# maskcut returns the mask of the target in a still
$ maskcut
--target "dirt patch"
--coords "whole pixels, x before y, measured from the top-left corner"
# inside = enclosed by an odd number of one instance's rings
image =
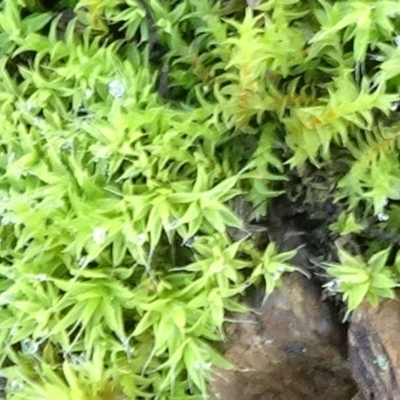
[[[282,286],[273,292],[264,305],[258,292],[249,299],[254,311],[236,316],[236,322],[230,323],[228,329],[229,343],[226,347],[225,354],[235,367],[232,371],[216,371],[213,387],[213,392],[216,399],[227,400],[247,399],[252,400],[302,400],[306,399],[325,400],[349,400],[356,394],[357,390],[351,376],[350,364],[347,360],[346,339],[346,327],[339,322],[335,311],[327,302],[321,302],[321,291],[319,285],[298,273],[291,273],[284,278]]]

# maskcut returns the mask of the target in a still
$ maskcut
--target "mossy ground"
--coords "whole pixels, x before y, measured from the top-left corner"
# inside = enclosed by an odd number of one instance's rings
[[[316,246],[317,264],[323,269],[333,294],[342,296],[351,312],[365,298],[375,304],[383,297],[392,297],[399,278],[398,246],[400,189],[398,147],[399,58],[400,4],[389,1],[263,1],[256,5],[240,1],[183,0],[179,1],[90,0],[50,2],[4,0],[0,6],[0,206],[1,210],[0,245],[0,360],[10,399],[206,399],[212,366],[230,367],[212,345],[224,339],[223,323],[228,312],[245,311],[239,297],[252,285],[262,285],[269,294],[279,283],[280,276],[297,268],[289,263],[295,251],[280,251],[270,239],[262,246],[251,237],[262,219],[273,221],[272,199],[286,196],[285,218],[305,218],[307,235],[328,246]],[[251,211],[240,215],[232,204],[241,198]]]

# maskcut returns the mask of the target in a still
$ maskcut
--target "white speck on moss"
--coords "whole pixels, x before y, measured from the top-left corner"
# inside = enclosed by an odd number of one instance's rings
[[[12,218],[5,216],[1,219],[1,225],[12,225],[14,222]]]
[[[39,349],[39,344],[36,342],[30,339],[24,339],[21,343],[21,349],[23,353],[28,354],[36,354]]]
[[[13,392],[19,392],[23,390],[25,386],[24,383],[21,382],[17,380],[12,380],[9,384],[10,391]]]
[[[86,357],[83,353],[78,353],[80,354],[71,354],[70,356],[70,360],[73,365],[79,366],[83,365],[87,362],[87,358]]]
[[[82,257],[78,259],[78,264],[81,268],[85,268],[88,264],[88,261],[86,257]]]
[[[193,364],[193,368],[197,370],[210,370],[212,366],[212,364],[199,360],[200,361],[195,361]]]
[[[73,151],[74,147],[74,145],[72,141],[71,140],[67,140],[62,144],[61,149],[62,151],[71,152]]]
[[[135,239],[134,243],[137,245],[141,246],[142,245],[146,242],[146,238],[147,238],[145,233],[140,233],[142,234],[138,234]]]
[[[12,151],[9,155],[7,160],[8,164],[10,164],[14,161],[15,157],[15,153],[13,152]]]
[[[170,217],[169,216],[168,221],[164,226],[165,230],[169,231],[171,230],[175,230],[181,223],[180,218],[174,217]]]
[[[389,216],[383,212],[381,212],[377,214],[377,217],[378,221],[383,222],[387,221],[389,218]]]
[[[107,231],[106,229],[101,227],[98,227],[94,229],[92,233],[92,237],[93,241],[97,244],[102,244],[105,242],[107,235]]]
[[[44,282],[47,281],[48,278],[46,274],[44,273],[42,273],[37,276],[37,280],[40,282]]]
[[[191,248],[191,246],[192,248],[194,243],[198,238],[198,237],[196,234],[195,236],[185,239],[184,240],[182,244],[183,246]]]
[[[255,7],[261,4],[261,0],[246,0],[247,5],[250,7]]]
[[[125,93],[125,87],[122,82],[118,79],[112,79],[108,84],[108,91],[111,96],[115,98],[122,98]]]
[[[256,7],[260,5],[261,4],[261,0],[246,0],[247,5],[250,7]]]
[[[334,294],[337,293],[340,288],[340,281],[337,279],[333,279],[335,280],[332,280],[323,285],[324,288],[329,292]]]
[[[132,348],[129,342],[129,339],[125,337],[125,338],[120,339],[121,341],[122,346],[124,351],[127,355],[130,355],[134,353],[134,348]]]
[[[16,103],[16,107],[23,112],[27,112],[28,113],[32,110],[37,107],[35,103],[28,101],[19,101]]]
[[[90,96],[91,98],[94,92],[90,89],[86,89],[84,92],[84,95],[86,99],[90,98]]]
[[[396,101],[392,103],[390,108],[392,112],[397,111],[400,106],[400,102]]]

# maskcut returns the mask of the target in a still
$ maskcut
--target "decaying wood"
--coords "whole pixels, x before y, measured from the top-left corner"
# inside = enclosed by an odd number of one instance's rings
[[[354,314],[351,321],[348,338],[350,356],[354,378],[365,400],[400,400],[400,304],[398,300],[388,300],[382,302],[377,309],[366,303],[361,306]]]

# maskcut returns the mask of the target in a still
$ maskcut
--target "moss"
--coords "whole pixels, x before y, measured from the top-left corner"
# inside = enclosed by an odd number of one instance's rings
[[[212,365],[230,366],[211,346],[224,338],[223,323],[227,312],[243,310],[238,297],[250,285],[264,283],[270,293],[282,273],[295,269],[288,262],[293,252],[279,253],[272,242],[263,250],[252,240],[248,225],[265,217],[270,199],[286,191],[295,202],[302,198],[303,213],[320,220],[326,205],[340,204],[327,222],[337,234],[368,235],[378,224],[384,240],[374,239],[360,247],[361,255],[340,254],[341,267],[329,271],[352,310],[362,298],[392,297],[399,261],[395,254],[388,259],[389,245],[396,254],[395,242],[384,239],[398,235],[399,225],[395,222],[400,195],[398,147],[398,39],[400,6],[388,1],[263,1],[256,8],[239,1],[216,2],[209,0],[159,1],[85,0],[34,7],[28,0],[4,0],[0,6],[0,176],[1,237],[0,248],[0,332],[2,373],[8,380],[8,393],[12,399],[116,399],[127,398],[189,399],[206,398]],[[252,207],[246,222],[232,204],[239,198]],[[362,286],[346,269],[353,266],[365,279]],[[318,195],[323,196],[324,207],[316,208]],[[241,231],[238,242],[228,233]]]

